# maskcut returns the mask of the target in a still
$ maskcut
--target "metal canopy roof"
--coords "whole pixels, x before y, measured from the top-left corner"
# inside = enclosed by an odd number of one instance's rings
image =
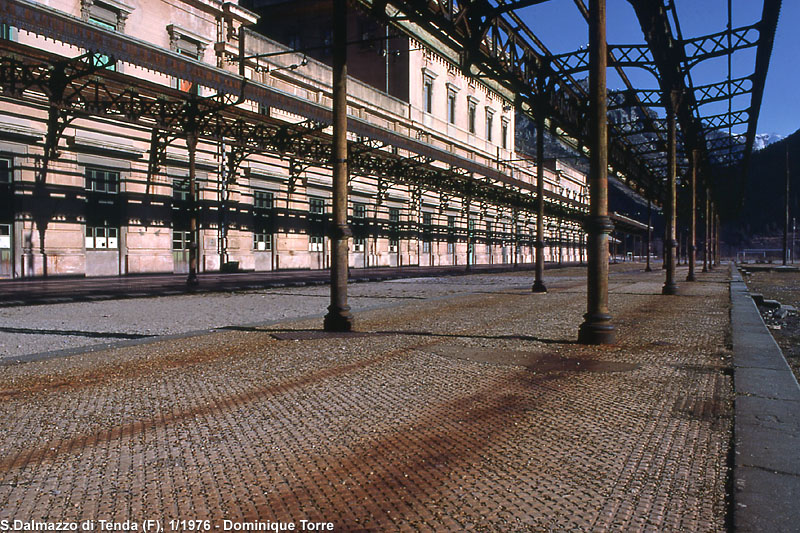
[[[609,110],[633,107],[641,118],[634,123],[615,122],[612,112],[609,118],[609,164],[616,175],[639,193],[658,200],[666,173],[667,128],[659,114],[674,98],[678,128],[679,165],[685,167],[693,150],[697,150],[703,178],[709,184],[711,166],[747,165],[754,142],[763,90],[782,0],[763,0],[760,20],[741,27],[731,27],[731,0],[728,1],[728,21],[708,21],[709,34],[684,38],[675,0],[628,0],[642,29],[643,43],[608,45],[608,66],[614,68],[625,87],[609,94]],[[550,131],[581,151],[588,143],[585,116],[588,110],[588,91],[578,80],[589,68],[589,54],[586,48],[555,55],[518,14],[519,10],[538,4],[562,2],[569,9],[569,0],[357,0],[373,14],[396,25],[415,38],[433,46],[437,44],[454,53],[465,73],[495,82],[515,98],[522,111],[532,116],[544,111],[550,121]],[[699,65],[714,58],[728,58],[727,77],[696,84],[692,78]],[[734,78],[730,67],[732,55],[753,48],[757,51],[751,73]],[[630,69],[643,69],[653,74],[655,87],[640,87],[631,82]],[[589,18],[585,0],[572,0],[584,18]],[[727,103],[726,111],[709,111],[708,104]],[[734,129],[746,126],[746,133],[734,133]],[[720,25],[727,25],[722,31],[716,31]]]

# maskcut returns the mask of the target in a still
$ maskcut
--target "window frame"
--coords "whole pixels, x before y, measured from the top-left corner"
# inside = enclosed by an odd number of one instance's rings
[[[477,108],[478,104],[477,100],[471,97],[468,97],[468,129],[469,133],[475,135],[477,131]]]
[[[493,122],[495,111],[487,107],[485,115],[486,122],[485,126],[486,140],[489,142],[493,142]]]
[[[0,250],[10,250],[12,246],[13,224],[9,223],[0,223]]]
[[[257,212],[270,211],[274,208],[274,193],[270,191],[255,189],[253,191],[253,207]]]
[[[316,196],[308,196],[308,210],[309,214],[316,215],[323,215],[326,213],[325,208],[325,198]]]
[[[353,202],[353,219],[367,219],[367,207],[366,203],[360,202]]]
[[[265,231],[253,231],[253,250],[257,252],[271,252],[273,243],[272,233]],[[260,244],[263,244],[263,247],[259,247]]]
[[[182,251],[189,250],[191,246],[193,239],[192,232],[188,230],[178,230],[172,229],[172,251]],[[175,245],[176,242],[182,243],[180,248],[176,248]],[[176,234],[180,234],[181,239],[176,239]]]
[[[119,250],[119,240],[120,228],[107,224],[101,225],[91,225],[87,224],[85,227],[85,239],[84,243],[86,251],[108,251]],[[105,244],[98,247],[98,242],[102,242]],[[102,231],[103,235],[99,237],[98,233]]]
[[[308,237],[309,243],[308,247],[310,252],[324,252],[324,236],[320,235],[310,234]]]
[[[452,88],[448,88],[447,97],[447,119],[449,124],[455,125],[456,121],[456,91]]]
[[[85,189],[91,192],[101,194],[119,194],[121,187],[121,171],[111,170],[107,168],[92,166],[86,166],[84,171],[85,183]],[[108,184],[110,181],[106,179],[102,180],[105,186],[102,190],[96,186],[99,180],[90,177],[90,173],[99,173],[101,172],[108,175],[114,174],[115,178],[114,182],[115,186],[114,190],[108,190]]]

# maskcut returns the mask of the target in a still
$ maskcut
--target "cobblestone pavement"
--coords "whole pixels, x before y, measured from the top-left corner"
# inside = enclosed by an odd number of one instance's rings
[[[299,531],[302,520],[333,522],[334,531],[634,531],[720,531],[725,530],[727,457],[731,433],[731,381],[728,371],[729,302],[725,272],[704,273],[696,284],[682,283],[680,296],[661,297],[662,273],[633,272],[630,265],[617,265],[611,278],[610,301],[619,340],[614,347],[585,347],[573,343],[586,304],[582,280],[575,281],[576,269],[551,273],[547,295],[535,295],[516,284],[488,286],[484,292],[357,313],[357,329],[366,335],[319,337],[319,319],[191,337],[0,368],[0,410],[5,430],[0,438],[0,520],[161,520],[166,530],[190,530],[190,524],[169,524],[170,519],[209,519],[212,530],[226,524],[221,520],[295,522]]]

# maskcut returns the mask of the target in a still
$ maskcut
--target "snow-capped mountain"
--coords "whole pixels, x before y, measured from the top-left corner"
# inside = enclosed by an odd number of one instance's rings
[[[785,138],[785,136],[774,133],[760,133],[756,135],[754,141],[753,150],[756,151],[760,150],[775,142],[779,141]]]

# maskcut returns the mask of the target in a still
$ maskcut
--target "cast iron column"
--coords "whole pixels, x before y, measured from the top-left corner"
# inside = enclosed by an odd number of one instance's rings
[[[324,320],[324,330],[329,331],[350,331],[353,325],[353,321],[347,301],[348,261],[348,238],[352,235],[347,222],[347,88],[346,44],[347,36],[347,0],[333,0],[333,223],[331,227],[332,262],[331,267],[331,302]]]
[[[689,270],[686,281],[696,281],[695,271],[696,265],[696,235],[697,215],[696,186],[698,158],[698,150],[693,150],[691,156],[690,182],[691,209],[689,243]]]
[[[785,216],[784,221],[783,244],[783,261],[782,263],[785,267],[787,264],[789,247],[788,246],[789,223],[790,207],[789,196],[790,198],[790,182],[789,159],[789,146],[787,142],[786,147],[786,166],[785,189]]]
[[[710,224],[710,191],[706,186],[705,193],[705,205],[704,228],[703,253],[703,272],[709,272],[709,246]]]
[[[199,248],[199,240],[197,218],[197,211],[198,207],[196,181],[196,148],[198,140],[196,132],[190,131],[187,135],[187,146],[189,154],[189,188],[190,218],[189,269],[189,273],[187,279],[187,286],[192,287],[198,286],[199,282],[197,277]]]
[[[537,202],[537,210],[536,214],[537,232],[535,244],[535,280],[531,291],[535,293],[546,293],[547,289],[543,282],[544,264],[544,169],[543,165],[544,155],[545,99],[544,94],[544,80],[541,74],[537,78],[537,93],[539,106],[536,110],[536,122],[537,136],[536,140],[537,180],[536,186]]]
[[[669,96],[670,100],[667,107],[667,128],[668,132],[667,163],[668,181],[666,194],[665,217],[666,226],[664,248],[664,258],[666,270],[665,284],[662,288],[662,295],[676,295],[678,289],[675,279],[676,226],[676,127],[675,112],[677,105],[677,93],[673,92]]]
[[[720,248],[721,234],[721,222],[719,214],[717,212],[716,216],[715,221],[716,232],[715,230],[715,248],[716,264],[718,267],[721,263],[721,252]]]
[[[614,227],[608,215],[607,146],[607,105],[606,82],[607,51],[606,42],[606,0],[589,0],[590,101],[589,120],[590,147],[591,151],[589,183],[590,195],[590,212],[585,221],[588,234],[587,307],[584,321],[579,330],[578,342],[585,344],[612,344],[616,338],[608,307],[608,236]]]
[[[713,202],[711,202],[711,242],[709,243],[708,254],[708,267],[712,269],[717,265],[717,260],[716,262],[717,254],[717,209]]]
[[[652,200],[648,198],[648,223],[646,242],[646,256],[647,254],[645,272],[651,272],[652,270],[650,260],[651,252],[652,230]]]

